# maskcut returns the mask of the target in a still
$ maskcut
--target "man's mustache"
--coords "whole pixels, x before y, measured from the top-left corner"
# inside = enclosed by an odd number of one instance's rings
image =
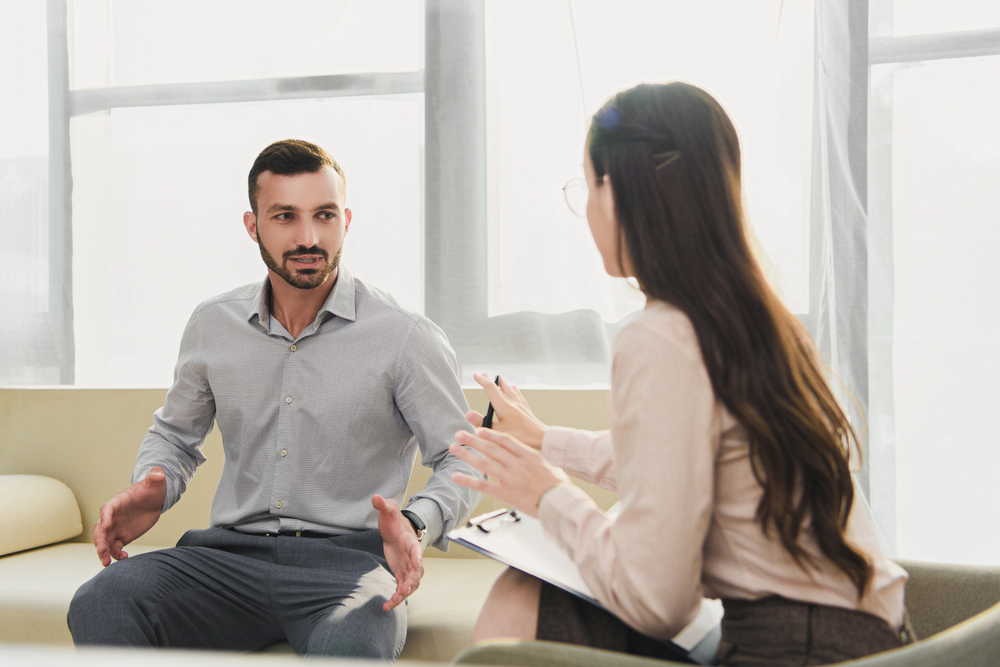
[[[299,246],[295,249],[288,251],[283,254],[283,261],[287,261],[290,257],[300,255],[317,255],[322,256],[324,260],[329,260],[328,253],[324,250],[315,245],[307,249],[305,246]]]

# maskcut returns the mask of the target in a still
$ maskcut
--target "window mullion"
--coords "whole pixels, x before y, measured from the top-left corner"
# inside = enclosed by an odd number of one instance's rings
[[[66,0],[47,0],[49,151],[48,176],[49,272],[49,332],[53,341],[60,369],[60,384],[73,384],[75,372],[75,348],[73,320],[72,227],[72,182],[70,129],[69,56]]]
[[[900,62],[908,62],[994,55],[1000,55],[1000,29],[981,30],[900,37],[874,36],[869,41],[869,60],[872,65]]]

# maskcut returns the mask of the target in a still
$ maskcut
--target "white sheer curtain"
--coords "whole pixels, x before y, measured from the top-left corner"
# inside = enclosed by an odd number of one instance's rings
[[[246,175],[257,153],[272,141],[292,137],[310,140],[328,149],[344,168],[348,182],[348,205],[355,214],[342,260],[358,277],[393,293],[404,306],[423,309],[422,192],[423,97],[421,93],[252,102],[156,106],[154,92],[138,106],[115,108],[72,118],[73,208],[76,384],[86,386],[169,386],[181,332],[193,308],[202,300],[245,283],[262,280],[265,271],[257,249],[242,227],[242,213],[247,210]],[[204,82],[280,78],[290,86],[303,77],[360,72],[418,71],[421,66],[421,4],[412,0],[297,3],[289,6],[259,1],[136,3],[111,0],[79,0],[72,5],[72,84],[75,89],[156,86],[167,93]]]
[[[200,301],[240,285],[261,280],[266,273],[256,245],[248,237],[241,221],[248,207],[245,176],[259,151],[274,140],[292,137],[307,139],[327,148],[343,166],[348,180],[347,203],[354,215],[342,262],[360,278],[393,293],[402,304],[420,311],[422,304],[421,220],[420,176],[423,100],[420,94],[378,98],[368,97],[319,100],[120,109],[74,118],[73,126],[76,365],[76,384],[86,386],[169,386],[180,336],[191,312]]]
[[[643,297],[624,282],[606,277],[584,222],[569,212],[560,189],[569,178],[582,176],[583,145],[588,119],[612,93],[641,81],[688,80],[711,91],[729,110],[740,131],[745,157],[746,196],[754,228],[771,260],[774,277],[794,313],[809,312],[809,222],[812,136],[814,21],[812,4],[772,1],[748,3],[647,0],[581,0],[550,2],[496,0],[486,2],[486,47],[489,204],[489,316],[520,312],[559,313],[582,309],[597,311],[605,322],[617,322],[642,306]]]
[[[0,26],[4,27],[0,47],[0,88],[4,95],[4,104],[0,105],[0,268],[0,375],[0,386],[15,384],[60,384],[61,362],[49,308],[60,308],[60,303],[51,295],[48,215],[48,92],[47,88],[46,3],[5,3],[0,6]]]

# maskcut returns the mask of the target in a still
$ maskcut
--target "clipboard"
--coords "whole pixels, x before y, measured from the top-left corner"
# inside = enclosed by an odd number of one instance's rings
[[[603,607],[596,599],[575,564],[559,545],[545,535],[540,522],[532,517],[518,514],[515,510],[500,509],[471,519],[464,527],[448,532],[449,539],[472,550],[554,585],[595,605]],[[716,665],[716,648],[721,637],[720,622],[723,616],[721,601],[703,599],[699,611],[693,620],[673,638],[665,641],[697,663],[704,665]]]

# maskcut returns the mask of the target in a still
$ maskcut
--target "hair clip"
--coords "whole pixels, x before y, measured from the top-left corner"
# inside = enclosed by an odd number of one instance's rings
[[[600,126],[607,130],[613,130],[621,123],[621,113],[616,108],[612,107],[606,110],[601,116],[598,122]]]
[[[660,170],[680,158],[681,154],[680,150],[673,150],[652,155],[653,159],[664,160],[655,166],[655,170]]]

